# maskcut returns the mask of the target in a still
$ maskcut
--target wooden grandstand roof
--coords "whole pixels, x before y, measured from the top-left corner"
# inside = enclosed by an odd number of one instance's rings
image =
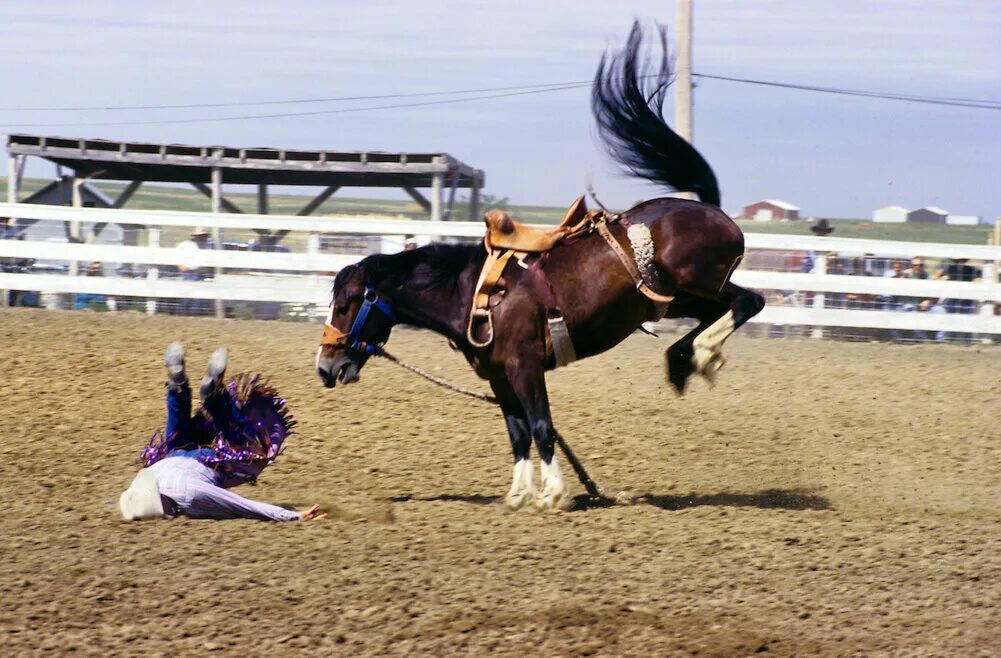
[[[78,176],[95,179],[193,183],[210,183],[213,168],[221,169],[226,184],[297,185],[357,187],[431,187],[434,176],[444,174],[446,187],[483,188],[485,174],[446,153],[418,153],[309,150],[166,144],[15,134],[4,135],[9,155],[37,156],[74,170]]]

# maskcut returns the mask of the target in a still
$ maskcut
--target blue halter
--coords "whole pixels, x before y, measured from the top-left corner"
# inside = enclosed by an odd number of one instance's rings
[[[383,351],[381,345],[368,344],[361,339],[361,333],[372,308],[379,309],[394,325],[397,321],[396,314],[386,302],[380,298],[374,289],[370,285],[365,288],[364,301],[353,323],[347,338],[347,344],[351,348],[369,355],[379,354]]]

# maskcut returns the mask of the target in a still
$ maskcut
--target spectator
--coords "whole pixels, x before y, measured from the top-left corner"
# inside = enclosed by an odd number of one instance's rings
[[[925,299],[916,304],[905,304],[902,311],[909,312],[929,313],[938,314],[946,314],[946,309],[942,305],[927,299]],[[923,330],[913,330],[913,336],[916,341],[923,342],[927,340],[927,333]],[[936,342],[944,342],[948,336],[944,330],[938,330],[935,334],[935,338]]]
[[[35,291],[9,290],[7,302],[9,306],[23,306],[36,307],[40,306],[39,294]],[[30,271],[34,263],[34,259],[10,257],[0,258],[0,272],[13,273],[24,273]],[[11,240],[24,240],[24,233],[19,231],[18,227],[10,218],[2,217],[0,221],[0,239]]]
[[[911,260],[911,267],[904,272],[907,278],[918,279],[928,279],[929,275],[925,268],[924,261],[920,258],[915,258]]]
[[[107,295],[95,293],[78,293],[74,302],[74,310],[109,310]],[[103,263],[96,261],[90,264],[84,274],[86,277],[98,277],[103,276]]]
[[[208,231],[202,227],[195,227],[192,231],[188,240],[183,241],[177,244],[176,249],[183,251],[189,257],[199,250],[213,248]],[[193,258],[190,258],[176,266],[184,281],[198,281],[206,279],[211,268],[200,267]],[[205,314],[209,311],[205,300],[185,296],[181,301],[179,308],[179,314]]]
[[[890,268],[883,273],[883,277],[888,278],[902,278],[905,276],[902,260],[892,260]],[[896,298],[890,295],[881,295],[879,299],[882,304],[882,310],[896,310],[899,303]]]
[[[972,282],[979,278],[982,273],[976,268],[968,264],[968,259],[964,258],[956,258],[942,271],[943,278],[954,281],[961,281]],[[952,313],[971,314],[975,312],[976,306],[975,300],[969,299],[950,299],[946,301],[946,308],[947,312]]]

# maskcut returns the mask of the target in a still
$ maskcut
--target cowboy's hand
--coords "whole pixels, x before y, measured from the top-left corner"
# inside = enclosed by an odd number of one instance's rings
[[[321,511],[319,505],[314,505],[300,515],[300,521],[309,521],[322,519],[328,517],[327,513]]]

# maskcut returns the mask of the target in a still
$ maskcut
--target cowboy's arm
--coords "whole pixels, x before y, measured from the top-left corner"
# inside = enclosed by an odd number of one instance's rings
[[[229,519],[234,518],[243,518],[281,522],[300,521],[300,514],[275,505],[250,500],[221,487],[199,482],[189,484],[189,490],[192,494],[191,504],[185,513],[193,518]]]

